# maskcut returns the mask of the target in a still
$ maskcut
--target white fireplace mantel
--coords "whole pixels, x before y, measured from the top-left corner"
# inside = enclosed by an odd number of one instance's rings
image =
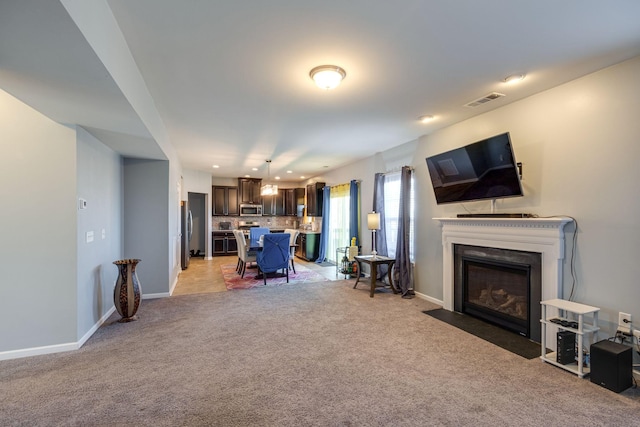
[[[454,311],[454,245],[457,244],[506,249],[530,252],[540,253],[542,258],[542,300],[562,298],[563,268],[565,234],[564,229],[565,225],[573,222],[573,218],[565,217],[533,218],[488,218],[433,218],[441,223],[442,229],[443,259],[443,308]]]

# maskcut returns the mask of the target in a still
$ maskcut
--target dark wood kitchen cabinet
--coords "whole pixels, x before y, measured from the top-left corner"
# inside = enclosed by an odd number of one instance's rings
[[[212,231],[212,239],[213,255],[228,255],[237,254],[237,242],[235,236],[232,231]]]
[[[263,216],[283,216],[285,208],[284,202],[286,189],[279,189],[278,194],[274,196],[266,196],[262,197],[263,212]]]
[[[297,208],[298,204],[303,205],[304,201],[305,188],[295,188],[293,189],[285,189],[284,198],[284,211],[283,215],[288,216],[297,216]]]
[[[254,178],[238,178],[238,192],[239,204],[262,204],[262,199],[260,195],[260,191],[262,184],[262,180]]]
[[[316,183],[307,185],[306,188],[306,211],[306,216],[322,216],[323,202],[323,189],[326,183],[322,182],[318,182]]]
[[[212,186],[212,192],[213,196],[212,211],[212,216],[227,216],[232,215],[234,216],[239,214],[238,201],[238,188],[229,186]]]

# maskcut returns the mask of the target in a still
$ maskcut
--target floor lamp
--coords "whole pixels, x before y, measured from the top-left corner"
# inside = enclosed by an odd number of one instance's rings
[[[380,213],[376,213],[375,211],[368,214],[367,222],[368,226],[368,229],[372,231],[373,247],[372,254],[373,258],[377,258],[376,243],[376,232],[380,227]]]

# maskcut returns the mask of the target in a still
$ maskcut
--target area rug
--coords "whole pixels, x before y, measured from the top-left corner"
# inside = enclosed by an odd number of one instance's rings
[[[511,352],[528,359],[533,359],[541,355],[541,345],[526,338],[470,316],[443,309],[435,309],[423,312],[428,315],[451,325]]]
[[[225,284],[228,290],[243,289],[247,289],[264,286],[264,279],[255,279],[258,269],[247,269],[243,278],[235,271],[236,265],[234,264],[221,265],[221,268]],[[296,274],[291,268],[289,271],[289,283],[287,283],[286,276],[280,277],[267,278],[267,286],[274,286],[300,284],[328,281],[324,276],[302,265],[296,264]]]

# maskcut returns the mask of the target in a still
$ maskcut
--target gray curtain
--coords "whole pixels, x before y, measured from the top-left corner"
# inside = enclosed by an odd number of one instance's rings
[[[381,173],[376,173],[374,177],[374,187],[373,208],[374,212],[380,213],[380,229],[376,233],[376,250],[378,255],[388,256],[385,225],[384,202],[384,188],[385,176]],[[377,278],[386,277],[388,268],[385,264],[377,267]]]
[[[400,200],[400,207],[398,229],[398,233],[393,276],[395,285],[401,292],[403,298],[412,298],[414,295],[413,273],[410,256],[410,205],[411,183],[411,168],[407,166],[403,166],[401,171]]]

